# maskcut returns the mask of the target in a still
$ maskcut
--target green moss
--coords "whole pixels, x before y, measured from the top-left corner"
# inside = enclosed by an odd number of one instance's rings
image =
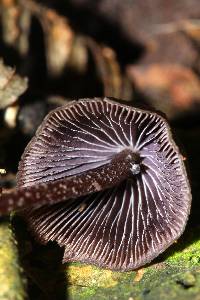
[[[166,262],[170,264],[174,264],[183,265],[187,267],[191,266],[200,265],[200,238],[199,236],[200,228],[196,228],[194,231],[190,232],[186,232],[185,231],[184,236],[181,240],[177,242],[177,244],[170,248],[163,256]]]
[[[80,300],[95,299],[94,296],[96,295],[97,291],[97,289],[96,288],[92,288],[77,286],[70,286],[68,289],[68,295],[70,295],[70,300],[74,300],[78,299]]]
[[[179,251],[174,252],[174,254],[167,259],[168,262],[173,263],[188,263],[194,265],[196,265],[200,263],[200,240],[195,242],[194,242],[189,246],[182,250],[177,250]]]
[[[89,299],[102,300],[106,299],[121,300],[166,300],[187,299],[191,298],[196,300],[200,298],[200,249],[199,228],[192,232],[185,232],[183,238],[181,239],[150,265],[137,271],[129,272],[125,273],[113,272],[95,267],[77,263],[71,264],[67,269],[67,274],[70,286],[69,291],[70,299],[75,300],[91,300]]]
[[[179,299],[189,299],[190,297],[193,299],[199,299],[200,283],[200,268],[194,269],[189,271],[189,270],[184,271],[180,269],[175,269],[166,269],[156,274],[151,274],[150,278],[146,278],[141,283],[139,287],[140,291],[138,293],[141,299],[146,299],[150,300],[157,299],[167,300],[168,299],[172,300]]]

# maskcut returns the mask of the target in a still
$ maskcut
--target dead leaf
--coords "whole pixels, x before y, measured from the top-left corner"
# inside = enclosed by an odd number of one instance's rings
[[[147,102],[152,106],[158,110],[160,110],[166,114],[170,119],[184,112],[189,111],[195,109],[200,106],[200,81],[193,71],[188,68],[182,66],[177,64],[150,64],[148,65],[132,65],[127,68],[127,72],[130,78],[133,82],[140,93],[144,95]]]
[[[0,60],[0,109],[4,109],[14,103],[20,95],[24,93],[27,88],[27,82],[28,82],[26,78],[23,78],[16,74],[15,69],[10,68],[12,67],[5,66],[2,60]]]

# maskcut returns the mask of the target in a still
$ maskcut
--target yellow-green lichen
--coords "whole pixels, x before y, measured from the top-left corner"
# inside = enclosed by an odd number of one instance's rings
[[[97,288],[95,287],[100,287],[107,288],[115,286],[118,283],[116,273],[113,272],[109,270],[105,270],[89,265],[73,264],[69,266],[68,271],[69,277],[68,275],[68,280],[69,284],[73,284],[79,286],[86,286],[84,285]]]
[[[1,221],[0,226],[0,300],[22,300],[26,298],[25,289],[25,282],[22,275],[22,270],[21,270],[18,258],[18,254],[16,245],[10,225],[9,221]]]

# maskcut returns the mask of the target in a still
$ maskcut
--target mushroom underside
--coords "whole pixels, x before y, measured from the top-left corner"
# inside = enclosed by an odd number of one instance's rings
[[[51,241],[56,241],[65,248],[63,262],[80,261],[94,264],[115,270],[124,271],[137,268],[150,261],[162,252],[178,238],[184,230],[189,213],[191,198],[189,185],[183,161],[178,149],[173,140],[167,122],[157,114],[122,105],[106,99],[81,100],[56,110],[47,117],[24,153],[19,167],[18,178],[18,187],[27,187],[38,183],[59,180],[60,178],[85,174],[90,170],[95,170],[98,174],[98,168],[109,164],[118,154],[127,149],[132,151],[134,157],[129,176],[118,185],[89,195],[68,201],[22,211],[35,237],[44,243]]]

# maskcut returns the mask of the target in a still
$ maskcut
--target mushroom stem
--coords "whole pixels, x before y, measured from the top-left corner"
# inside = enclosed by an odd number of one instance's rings
[[[98,168],[83,173],[79,175],[67,177],[59,180],[40,183],[27,187],[17,188],[7,193],[2,194],[0,200],[0,215],[6,214],[14,210],[22,209],[30,206],[39,207],[48,204],[53,204],[59,202],[77,198],[86,195],[99,191],[107,189],[117,185],[128,177],[133,174],[133,165],[139,165],[136,161],[136,156],[131,149],[125,149],[114,156],[110,163]]]

